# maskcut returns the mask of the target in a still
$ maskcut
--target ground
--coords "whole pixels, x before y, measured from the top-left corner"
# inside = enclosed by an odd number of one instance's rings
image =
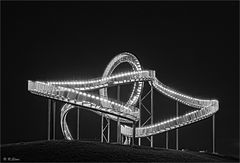
[[[156,148],[133,146],[128,146],[116,144],[109,144],[97,142],[83,141],[76,141],[58,140],[54,141],[40,141],[20,143],[13,144],[1,145],[1,161],[38,161],[44,162],[59,161],[63,162],[68,161],[78,162],[80,161],[87,162],[89,161],[94,162],[96,161],[117,162],[115,161],[122,162],[122,161],[127,162],[131,161],[138,162],[217,162],[239,162],[239,159],[230,157],[213,154],[188,151],[183,151],[168,149],[160,148]]]

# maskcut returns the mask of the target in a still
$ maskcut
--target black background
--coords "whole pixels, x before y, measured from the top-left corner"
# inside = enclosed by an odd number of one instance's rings
[[[68,2],[2,2],[1,19],[2,34],[1,77],[1,144],[47,139],[47,102],[45,98],[36,96],[27,91],[27,80],[66,80],[87,79],[101,76],[107,64],[115,55],[126,51],[135,54],[144,68],[155,70],[158,79],[165,84],[186,94],[202,98],[217,98],[220,103],[220,109],[216,115],[216,151],[223,154],[238,156],[239,150],[239,66],[238,50],[239,40],[239,2],[234,2]],[[211,151],[212,119],[210,118],[189,126],[184,127],[179,130],[179,149],[206,150]],[[80,119],[81,124],[80,136],[82,140],[100,140],[100,116],[82,109]],[[175,102],[154,91],[154,121],[156,122],[175,116]],[[71,111],[68,120],[71,131],[76,136],[76,111]],[[154,136],[154,146],[165,147],[165,134]],[[58,102],[57,107],[57,139],[63,138],[59,125],[59,111],[63,103]],[[175,148],[175,130],[169,133],[170,139],[169,148]],[[112,122],[111,141],[116,141],[116,136],[115,122]],[[127,99],[129,92],[126,85],[121,92],[121,98]],[[180,114],[189,111],[188,107],[180,104]],[[147,141],[143,140],[143,145],[148,145]],[[125,69],[130,68],[125,65]]]

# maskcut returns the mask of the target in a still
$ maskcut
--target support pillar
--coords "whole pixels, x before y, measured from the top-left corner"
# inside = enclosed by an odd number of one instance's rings
[[[212,134],[213,138],[212,136],[212,141],[213,145],[212,143],[213,153],[215,153],[215,114],[213,114],[212,119],[212,123],[213,127],[212,125],[213,132],[212,130],[213,133]]]
[[[140,121],[139,125],[140,127],[144,126],[148,123],[149,124],[153,124],[153,84],[150,80],[148,83],[149,83],[150,89],[143,97],[140,97],[139,108],[141,108],[141,112],[139,113],[143,112],[143,110],[147,112],[148,113],[148,117],[145,120],[141,119],[141,115],[140,117]],[[149,97],[147,96],[150,96],[150,107],[146,107],[143,102],[145,98]],[[150,146],[153,147],[153,136],[148,136],[150,137],[146,137],[149,142],[150,142]],[[142,139],[138,138],[139,142],[139,145],[141,145],[141,140]]]
[[[107,142],[110,143],[110,119],[108,117],[107,121],[108,125],[107,123],[108,127],[108,131]]]
[[[56,131],[55,127],[56,125],[55,124],[56,110],[56,102],[54,99],[52,102],[53,105],[53,109],[52,107],[53,111],[53,140],[55,140]]]
[[[48,140],[52,139],[51,138],[50,135],[51,137],[51,99],[48,99]]]
[[[177,151],[179,146],[178,145],[179,140],[178,142],[178,127],[176,130],[176,149]],[[179,110],[178,101],[176,101],[176,115],[178,118]]]
[[[80,132],[80,109],[78,106],[77,113],[77,140],[79,140]]]
[[[139,117],[140,115],[139,120],[138,124],[140,124],[137,126],[141,127],[141,101],[142,103],[141,98],[141,94],[139,97]],[[139,136],[138,141],[138,145],[141,146],[141,139]]]
[[[104,135],[103,130],[104,132],[103,128],[104,122],[104,117],[102,113],[101,118],[101,141],[103,144],[103,135],[104,137],[103,133]]]
[[[118,116],[117,125],[117,143],[121,144],[121,124]]]
[[[166,149],[168,149],[168,130],[166,133]]]
[[[121,144],[121,124],[118,116],[117,121],[117,143]],[[117,88],[117,100],[120,101],[120,85],[118,85]]]
[[[105,142],[104,141],[108,143],[110,142],[110,119],[105,117],[104,113],[103,115],[102,113],[101,120],[101,142]],[[105,118],[107,122],[105,126],[104,122],[104,120]],[[107,135],[106,137],[106,132],[105,132],[107,129]]]
[[[132,146],[134,146],[135,142],[134,143],[135,139],[136,127],[136,122],[133,122],[132,126],[133,130],[132,142]]]
[[[153,85],[152,81],[150,85],[151,87],[151,125],[153,125]],[[153,136],[151,136],[151,147],[153,147]]]

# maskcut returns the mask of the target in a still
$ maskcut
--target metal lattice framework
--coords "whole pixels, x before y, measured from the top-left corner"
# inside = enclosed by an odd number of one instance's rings
[[[155,71],[151,70],[143,70],[137,58],[129,53],[125,52],[118,55],[111,60],[104,72],[102,77],[86,81],[48,81],[44,82],[40,81],[28,81],[28,90],[32,93],[52,99],[61,101],[66,103],[61,110],[61,127],[64,137],[69,140],[72,140],[73,138],[67,124],[66,118],[69,111],[74,108],[78,109],[82,107],[98,114],[107,119],[108,124],[104,127],[102,125],[102,142],[104,137],[107,143],[109,140],[109,136],[107,137],[103,134],[106,128],[109,128],[110,123],[109,119],[120,122],[119,124],[123,122],[128,124],[120,126],[120,133],[127,138],[125,142],[129,142],[129,137],[138,138],[147,137],[155,135],[187,125],[214,115],[218,111],[219,107],[218,99],[201,99],[188,96],[173,89],[165,85],[158,80],[155,75]],[[141,123],[140,113],[141,107],[146,107],[141,103],[139,103],[139,108],[135,106],[141,96],[141,92],[143,88],[143,82],[149,82],[151,86],[151,93],[153,88],[159,92],[178,102],[189,106],[196,109],[195,110],[183,115],[179,116],[178,115],[174,118],[157,123],[153,123],[153,111],[150,112],[151,124],[143,125]],[[129,99],[125,104],[119,100],[109,98],[107,92],[108,87],[121,85],[133,82],[134,86]],[[112,74],[116,67],[120,64],[125,62],[129,63],[132,67],[132,71],[118,74]],[[99,95],[88,92],[92,90],[99,90]],[[138,121],[140,121],[138,127],[135,126]],[[134,126],[129,126],[130,123]],[[151,105],[151,111],[152,109],[152,103]],[[151,145],[152,147],[152,140]]]

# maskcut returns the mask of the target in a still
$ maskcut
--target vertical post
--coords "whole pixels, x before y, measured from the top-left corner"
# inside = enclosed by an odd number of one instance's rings
[[[168,149],[168,130],[166,133],[166,149]]]
[[[151,126],[153,123],[153,85],[151,81]],[[151,136],[151,147],[153,147],[153,136]]]
[[[117,125],[117,143],[121,144],[121,126],[120,121],[118,116]]]
[[[56,110],[56,101],[54,100],[52,101],[53,107],[53,140],[55,140],[55,132],[56,134],[55,129],[55,124]]]
[[[135,141],[134,143],[135,139],[135,132],[136,126],[136,122],[133,122],[132,126],[133,130],[132,141],[132,146],[134,146],[134,145]]]
[[[176,130],[176,150],[178,150],[178,127]],[[177,118],[178,116],[179,112],[178,114],[179,109],[178,105],[178,101],[176,101],[176,114]]]
[[[51,126],[51,99],[48,99],[48,140],[50,140]]]
[[[121,143],[121,126],[120,121],[118,116],[117,121],[117,143]],[[120,85],[118,85],[117,88],[117,100],[120,101]]]
[[[142,103],[141,98],[141,94],[139,97],[139,117],[140,115],[139,120],[139,127],[141,127],[141,101]],[[139,136],[138,141],[138,145],[141,146],[141,139]]]
[[[80,130],[80,109],[78,106],[77,113],[77,140],[79,140]]]
[[[103,129],[104,117],[102,113],[101,118],[101,141],[103,144]]]
[[[212,143],[213,148],[212,146],[213,150],[213,153],[215,153],[215,114],[213,114],[212,119],[213,127],[212,125],[213,132],[212,130],[213,134],[211,135],[213,135],[212,139],[214,139],[212,141],[213,145]]]
[[[109,118],[107,119],[108,125],[108,143],[110,143],[110,119]]]

